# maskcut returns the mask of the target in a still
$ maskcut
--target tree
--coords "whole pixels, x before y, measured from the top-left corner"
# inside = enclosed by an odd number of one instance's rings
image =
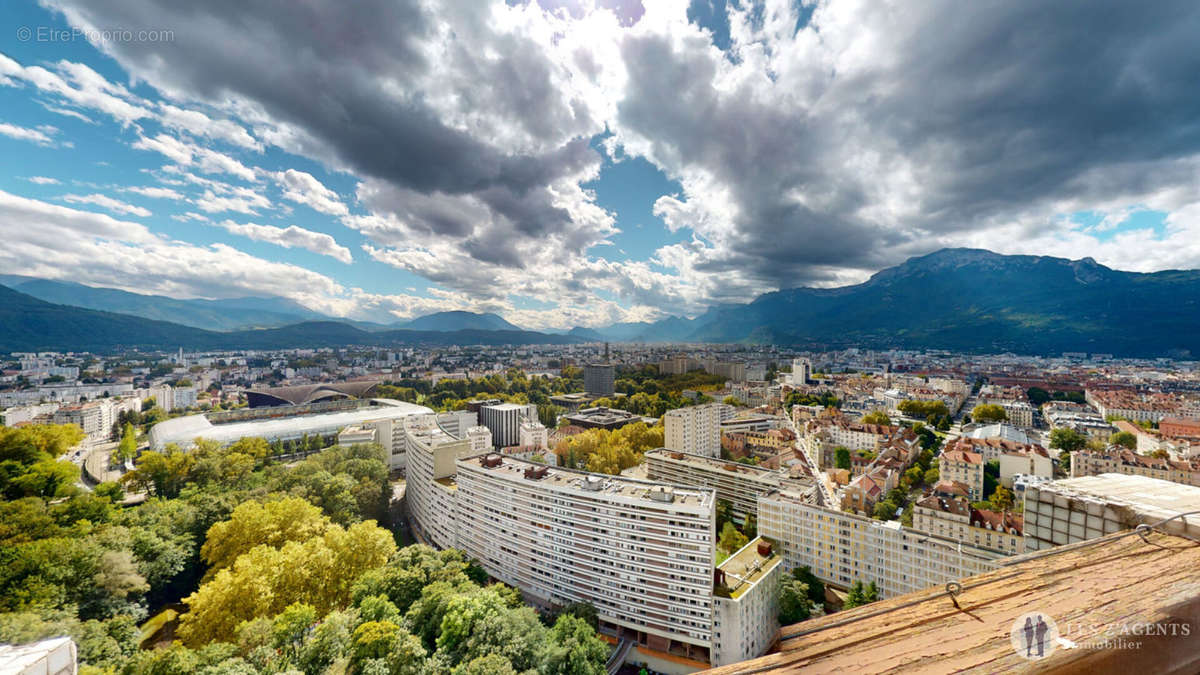
[[[133,460],[137,452],[136,432],[134,427],[131,423],[127,422],[124,426],[122,437],[114,455],[117,460],[122,463]]]
[[[809,588],[804,582],[792,577],[781,577],[778,590],[779,596],[779,622],[783,625],[793,624],[810,618],[812,609],[812,602],[809,596]]]
[[[878,600],[878,589],[875,581],[872,580],[864,589],[863,594],[864,603],[874,602]]]
[[[736,529],[732,522],[726,522],[721,532],[719,539],[719,544],[722,549],[731,554],[739,550],[747,544],[748,540],[746,536]]]
[[[849,449],[843,446],[839,446],[834,449],[835,459],[835,467],[841,469],[850,470],[852,466],[851,459],[851,454]]]
[[[221,570],[232,566],[238,557],[258,546],[267,546],[278,549],[288,542],[302,541],[321,536],[331,525],[331,521],[319,509],[303,499],[293,497],[265,503],[254,501],[245,502],[235,509],[228,520],[213,525],[208,531],[206,540],[200,551],[202,557],[210,567],[205,579],[210,579]]]
[[[862,417],[862,422],[867,424],[886,425],[891,425],[891,419],[885,411],[877,409],[868,413]]]
[[[725,499],[717,498],[715,511],[717,528],[721,529],[725,523],[731,522],[733,517],[732,510],[732,506],[731,502]]]
[[[540,659],[540,672],[568,675],[601,675],[606,672],[605,665],[609,650],[608,645],[598,637],[594,629],[584,619],[565,613],[558,618],[551,629]]]
[[[1066,452],[1081,450],[1087,446],[1087,437],[1073,429],[1065,427],[1061,427],[1051,430],[1049,443],[1051,448]]]
[[[864,604],[863,591],[864,593],[863,585],[861,581],[856,580],[851,586],[843,603],[843,609],[850,609]]]
[[[1002,406],[994,404],[981,404],[974,407],[971,413],[972,420],[980,423],[997,422],[1004,421],[1008,419],[1007,413]]]
[[[989,460],[984,466],[984,498],[990,497],[995,491],[999,485],[1000,469],[998,460]]]
[[[741,530],[750,541],[757,537],[757,521],[755,513],[748,513],[745,518],[745,521]]]
[[[916,400],[908,399],[900,402],[897,406],[898,410],[908,416],[921,419],[934,418],[949,414],[949,410],[944,401],[938,400]]]
[[[316,622],[318,617],[316,609],[312,606],[301,602],[296,602],[287,607],[273,619],[271,632],[274,647],[283,650],[289,659],[294,659],[300,646],[309,630]]]
[[[897,503],[889,499],[885,499],[876,503],[873,514],[876,519],[883,520],[889,520],[895,517],[895,513],[899,507]]]
[[[1013,491],[1001,485],[996,487],[995,491],[991,494],[990,501],[994,510],[1003,511],[1007,511],[1013,509],[1015,499]]]
[[[241,622],[258,617],[275,615],[294,602],[305,602],[323,613],[349,604],[353,583],[364,572],[382,566],[396,549],[391,533],[376,526],[373,521],[366,521],[344,529],[333,524],[322,535],[303,541],[290,541],[277,549],[267,545],[257,546],[237,558],[231,567],[220,570],[214,577],[185,599],[191,611],[185,613],[178,633],[187,644],[197,644],[230,640]]]
[[[1110,435],[1109,440],[1110,444],[1126,448],[1132,450],[1136,449],[1138,441],[1137,437],[1134,433],[1126,431],[1119,431]]]

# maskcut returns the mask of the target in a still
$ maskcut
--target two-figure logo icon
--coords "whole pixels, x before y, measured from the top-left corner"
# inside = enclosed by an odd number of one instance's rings
[[[1059,635],[1058,627],[1051,616],[1043,612],[1033,611],[1018,617],[1013,623],[1010,630],[1010,641],[1015,652],[1024,659],[1035,660],[1044,659],[1052,654],[1056,646]]]

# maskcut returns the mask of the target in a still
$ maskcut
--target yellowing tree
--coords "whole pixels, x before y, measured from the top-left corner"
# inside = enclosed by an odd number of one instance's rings
[[[302,602],[313,606],[320,616],[349,604],[352,584],[365,572],[383,566],[396,548],[392,535],[371,521],[365,521],[345,529],[331,524],[321,536],[301,541],[288,541],[280,548],[260,545],[237,557],[232,566],[221,570],[214,577],[185,599],[190,611],[183,616],[179,634],[188,645],[200,645],[216,641],[232,642],[235,638],[237,626],[244,621],[277,615],[294,602]]]
[[[208,580],[221,570],[232,566],[239,557],[257,546],[262,545],[277,549],[292,541],[303,541],[323,535],[332,523],[322,513],[320,509],[303,499],[293,497],[276,501],[264,502],[250,501],[239,505],[232,513],[229,520],[214,524],[208,531],[205,542],[201,549],[201,555],[210,568],[204,580]]]

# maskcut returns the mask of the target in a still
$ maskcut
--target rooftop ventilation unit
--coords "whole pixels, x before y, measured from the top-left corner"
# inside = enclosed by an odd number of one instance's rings
[[[604,480],[602,477],[595,475],[588,475],[583,480],[582,486],[584,490],[591,491],[599,491],[603,488]]]
[[[674,490],[672,487],[659,485],[651,488],[650,487],[649,496],[652,500],[660,502],[670,503],[674,501]]]
[[[497,454],[490,454],[481,458],[481,465],[486,468],[495,468],[501,465],[502,461],[502,457]]]

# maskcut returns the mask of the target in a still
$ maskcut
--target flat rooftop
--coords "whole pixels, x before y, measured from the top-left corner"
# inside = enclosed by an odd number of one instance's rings
[[[736,599],[751,588],[777,565],[783,560],[773,544],[760,537],[757,537],[720,564],[715,568],[724,572],[726,577],[726,585],[730,590],[730,597]],[[759,553],[758,548],[759,543],[766,543],[772,546],[771,554],[764,556]]]
[[[514,480],[530,480],[544,486],[576,492],[583,496],[616,496],[642,501],[648,506],[661,507],[665,506],[712,507],[715,501],[715,493],[711,490],[604,474],[598,474],[552,466],[497,453],[487,453],[459,459],[458,464],[468,464],[487,472],[497,473]],[[651,499],[651,489],[664,486],[672,489],[674,497],[673,502],[663,502]],[[584,488],[584,480],[591,475],[603,480],[600,490],[588,490]],[[534,481],[525,478],[525,472],[527,468],[545,469],[545,476]],[[480,460],[490,456],[500,456],[500,464],[495,467],[484,466]]]
[[[940,586],[781,628],[776,653],[706,671],[719,675],[809,672],[884,673],[912,672],[967,673],[1036,672],[1090,673],[1110,672],[1193,673],[1200,671],[1200,584],[1194,573],[1200,563],[1200,542],[1155,531],[1144,540],[1127,532],[1014,558],[996,570],[961,580],[961,589],[953,596]],[[1050,631],[1043,660],[1029,660],[1021,646],[1023,620],[1032,613],[1051,619],[1059,634]],[[1125,640],[1125,648],[1114,648],[1117,639]]]
[[[1163,519],[1182,513],[1200,511],[1200,488],[1145,476],[1109,473],[1092,476],[1064,479],[1030,486],[1027,490],[1035,490],[1041,493],[1051,493],[1068,497],[1087,499],[1128,507],[1150,521]],[[1186,522],[1189,532],[1200,536],[1200,515],[1187,517]],[[1178,520],[1173,526],[1178,528],[1184,525]]]
[[[768,478],[775,477],[781,479],[786,477],[786,473],[778,470],[731,461],[662,448],[645,451],[644,457],[653,457],[705,469],[726,471],[731,474],[738,474],[760,478]]]

